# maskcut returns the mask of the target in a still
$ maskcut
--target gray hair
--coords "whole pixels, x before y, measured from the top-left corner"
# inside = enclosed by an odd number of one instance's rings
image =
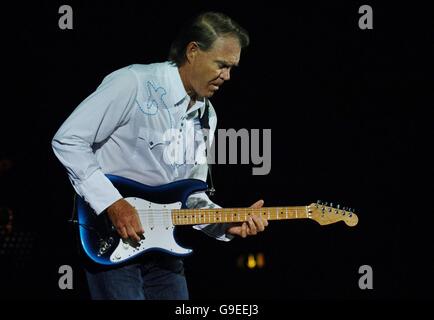
[[[187,45],[191,42],[197,42],[199,47],[203,50],[206,51],[210,49],[217,38],[221,36],[233,36],[239,39],[241,48],[247,47],[250,41],[248,32],[237,23],[225,14],[216,12],[206,12],[199,15],[190,22],[187,26],[182,29],[175,40],[171,44],[169,55],[169,61],[170,61],[179,67],[185,63],[186,59],[186,51]]]

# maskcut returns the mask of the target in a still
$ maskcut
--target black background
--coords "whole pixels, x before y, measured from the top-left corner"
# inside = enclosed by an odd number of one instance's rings
[[[430,137],[432,123],[429,110],[433,105],[429,99],[433,86],[433,10],[414,1],[408,4],[340,1],[289,3],[272,1],[249,3],[194,1],[175,2],[145,1],[98,1],[76,2],[37,1],[4,5],[2,11],[4,100],[1,109],[1,156],[13,160],[14,165],[10,173],[2,178],[2,201],[15,210],[15,231],[29,232],[34,239],[30,255],[23,258],[13,253],[1,258],[2,298],[88,299],[88,292],[75,251],[72,230],[67,223],[71,211],[73,192],[64,169],[52,153],[51,138],[72,110],[97,87],[105,75],[128,64],[165,61],[171,41],[184,20],[204,10],[223,11],[249,30],[252,44],[242,53],[240,66],[212,100],[219,117],[218,128],[272,129],[272,165],[270,175],[252,176],[252,165],[215,165],[213,171],[217,193],[213,200],[224,207],[247,206],[262,198],[267,206],[306,205],[319,199],[354,208],[361,222],[354,229],[339,223],[323,227],[311,221],[272,222],[265,232],[257,236],[225,243],[214,240],[197,231],[182,229],[181,241],[196,252],[185,260],[191,299],[338,299],[342,298],[361,299],[433,298],[434,277],[431,193]],[[263,252],[266,260],[265,268],[249,270],[236,267],[240,255]],[[364,4],[372,5],[374,15],[374,30],[360,30],[358,8]],[[58,268],[66,263],[75,270],[73,290],[60,290]],[[58,28],[59,6],[67,3],[73,7],[73,31]],[[374,290],[359,290],[359,268],[362,264],[373,267]]]

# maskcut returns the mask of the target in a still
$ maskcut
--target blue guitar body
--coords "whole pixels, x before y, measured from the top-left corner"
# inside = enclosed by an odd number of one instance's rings
[[[98,216],[81,197],[77,196],[76,208],[78,217],[80,241],[84,251],[94,262],[105,265],[115,265],[126,261],[152,250],[158,250],[177,255],[187,255],[193,251],[182,247],[176,243],[174,236],[174,226],[171,215],[171,210],[185,208],[187,199],[191,194],[207,190],[207,184],[200,180],[194,179],[180,180],[164,185],[152,187],[123,177],[112,175],[106,175],[127,201],[135,207],[139,214],[140,219],[145,232],[144,237],[140,242],[135,244],[122,240],[104,211]]]

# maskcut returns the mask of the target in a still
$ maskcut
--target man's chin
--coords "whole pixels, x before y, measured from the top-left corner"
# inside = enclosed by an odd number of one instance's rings
[[[218,90],[207,89],[209,90],[207,90],[203,92],[199,95],[198,96],[199,99],[204,98],[209,98],[213,96],[216,92]]]
[[[207,93],[202,95],[199,97],[198,96],[198,100],[200,100],[204,98],[211,98],[214,94],[214,92],[208,91]]]
[[[217,91],[218,90],[214,90],[210,89],[212,90],[208,90],[206,97],[208,98],[213,96]]]

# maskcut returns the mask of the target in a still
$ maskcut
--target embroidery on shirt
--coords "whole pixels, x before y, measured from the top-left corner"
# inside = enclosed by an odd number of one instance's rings
[[[169,110],[163,98],[167,93],[163,87],[158,87],[151,82],[147,80],[148,97],[148,101],[145,109],[138,103],[140,109],[144,114],[149,115],[156,115],[160,108],[165,108],[168,112],[170,124],[170,128],[174,128],[173,127],[172,117]]]

